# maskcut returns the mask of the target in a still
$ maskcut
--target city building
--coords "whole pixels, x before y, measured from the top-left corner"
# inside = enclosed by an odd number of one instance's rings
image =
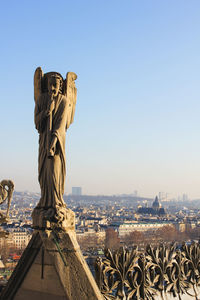
[[[157,195],[152,205],[152,207],[141,207],[143,206],[138,207],[138,211],[136,211],[140,214],[144,214],[159,215],[163,215],[165,214],[165,210],[161,205],[159,201]]]
[[[118,229],[119,235],[119,237],[124,236],[131,233],[131,232],[136,231],[144,232],[145,231],[155,231],[160,228],[164,226],[169,225],[173,227],[174,226],[171,222],[171,224],[168,222],[136,222],[134,223],[125,223],[120,225]]]
[[[28,232],[30,231],[23,228],[9,228],[8,231],[9,233],[7,238],[0,238],[0,247],[5,246],[12,245],[17,248],[20,249],[22,249],[26,247],[32,236],[31,232]]]
[[[82,194],[82,188],[80,187],[72,187],[72,195],[79,196],[83,195]]]

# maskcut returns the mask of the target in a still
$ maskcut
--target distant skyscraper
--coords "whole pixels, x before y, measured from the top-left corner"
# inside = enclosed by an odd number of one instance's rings
[[[72,187],[72,195],[78,195],[78,196],[82,195],[82,188],[80,187]]]
[[[165,192],[159,192],[158,199],[160,201],[164,199],[165,198],[164,193]]]
[[[183,194],[182,199],[184,201],[188,201],[189,199],[187,194]]]

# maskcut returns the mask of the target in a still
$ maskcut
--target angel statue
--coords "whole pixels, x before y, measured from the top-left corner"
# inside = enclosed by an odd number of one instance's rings
[[[38,67],[35,72],[34,79],[34,88],[35,110],[34,116],[35,126],[39,134],[39,147],[38,170],[38,177],[41,190],[41,196],[40,200],[32,214],[34,227],[46,227],[60,224],[61,228],[68,215],[70,210],[66,208],[63,198],[66,172],[65,143],[65,137],[66,131],[73,122],[76,103],[77,90],[75,86],[76,74],[72,72],[68,72],[65,80],[58,72],[51,72],[43,74],[42,68]]]

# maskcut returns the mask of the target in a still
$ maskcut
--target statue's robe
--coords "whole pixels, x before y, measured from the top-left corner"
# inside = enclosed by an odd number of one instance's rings
[[[49,158],[47,154],[49,150],[48,139],[48,118],[46,115],[47,105],[49,100],[49,96],[47,93],[41,95],[36,104],[35,109],[35,126],[39,133],[39,162],[38,166],[39,176],[39,181],[41,189],[41,198],[37,206],[39,208],[56,208],[60,207],[65,206],[63,198],[64,191],[64,187],[66,172],[65,145],[65,141],[67,118],[67,98],[59,93],[55,101],[55,107],[52,113],[52,122],[51,139],[55,135],[57,139],[55,155],[53,157]]]

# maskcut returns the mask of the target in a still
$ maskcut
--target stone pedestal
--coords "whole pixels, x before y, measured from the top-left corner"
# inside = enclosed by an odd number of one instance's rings
[[[103,298],[89,269],[83,257],[76,239],[75,232],[72,230],[67,232],[55,230],[44,231],[40,230],[35,230],[32,238],[24,252],[9,281],[2,293],[0,299],[5,300],[31,300],[35,299],[40,300],[99,300]]]
[[[60,229],[67,232],[70,231],[75,231],[75,213],[70,209],[65,207],[59,207],[59,206],[54,208],[52,207],[48,208],[38,207],[34,208],[33,212],[32,213],[33,224],[33,228],[39,230],[45,230]]]

